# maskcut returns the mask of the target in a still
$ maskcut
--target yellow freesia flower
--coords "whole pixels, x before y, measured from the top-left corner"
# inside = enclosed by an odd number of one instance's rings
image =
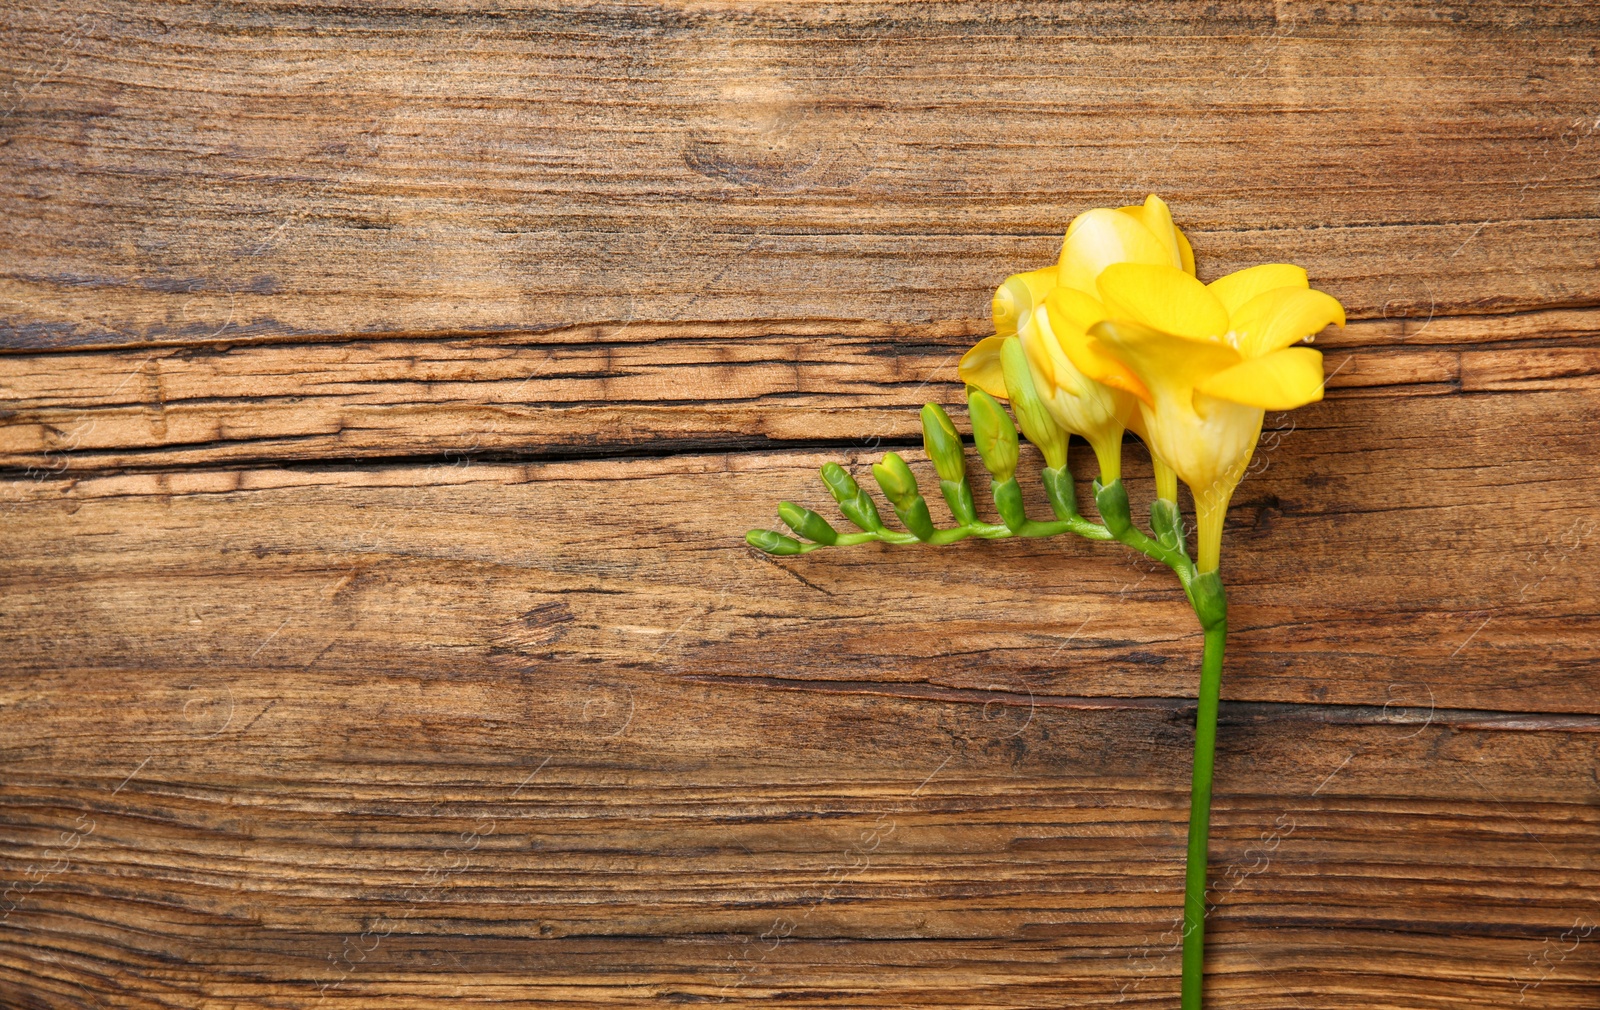
[[[963,356],[959,370],[962,379],[1000,399],[1006,398],[1000,352],[1007,337],[1018,336],[1027,356],[1034,384],[1050,414],[1064,430],[1084,437],[1095,450],[1104,483],[1120,478],[1120,447],[1124,428],[1143,428],[1135,397],[1143,389],[1129,373],[1120,383],[1097,378],[1119,367],[1109,361],[1096,365],[1095,378],[1074,363],[1044,306],[1052,294],[1068,288],[1094,303],[1099,275],[1112,264],[1133,263],[1168,267],[1194,274],[1194,260],[1189,241],[1174,224],[1166,204],[1152,194],[1142,206],[1094,209],[1076,217],[1068,228],[1057,265],[1011,276],[997,290],[991,303],[996,334],[981,341]],[[1083,330],[1069,325],[1067,338],[1082,341]],[[1158,480],[1164,489],[1175,480]],[[1158,475],[1167,469],[1158,463]]]
[[[1060,285],[1048,294],[1046,313],[1064,354],[1082,374],[1137,397],[1144,437],[1153,454],[1176,471],[1194,493],[1198,530],[1198,571],[1218,569],[1223,518],[1232,493],[1245,472],[1258,439],[1265,410],[1287,410],[1321,399],[1324,381],[1320,352],[1292,345],[1345,318],[1339,301],[1309,287],[1305,270],[1288,264],[1269,264],[1243,270],[1206,285],[1184,270],[1169,264],[1123,261],[1107,265],[1096,277],[1094,294]]]

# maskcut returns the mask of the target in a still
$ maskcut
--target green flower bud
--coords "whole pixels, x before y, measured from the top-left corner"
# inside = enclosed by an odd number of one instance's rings
[[[1017,433],[1009,415],[993,396],[979,388],[968,386],[969,413],[978,450],[985,466],[997,481],[1003,482],[1014,477],[1018,458],[1018,444]]]
[[[820,472],[823,480],[836,502],[842,504],[860,494],[860,488],[847,471],[837,463],[830,462],[823,465]]]
[[[873,473],[884,493],[890,499],[896,513],[908,530],[920,540],[927,540],[932,537],[935,531],[926,502],[918,492],[916,479],[901,457],[894,452],[886,453],[882,462],[873,465]]]
[[[1067,436],[1047,410],[1039,396],[1028,360],[1019,338],[1011,336],[1002,343],[1001,357],[1004,381],[1013,412],[1025,436],[1042,451],[1048,467],[1060,469],[1066,464]]]
[[[745,539],[748,545],[769,554],[782,556],[802,553],[805,548],[801,543],[794,539],[769,530],[754,529],[747,532]]]
[[[866,531],[883,530],[883,524],[875,504],[869,494],[860,488],[850,475],[837,463],[830,462],[821,467],[821,477],[844,515],[859,528]]]
[[[873,474],[885,496],[897,507],[907,504],[919,493],[915,477],[901,457],[894,452],[885,453],[883,461],[872,466]]]
[[[819,544],[832,545],[837,541],[838,533],[820,514],[785,500],[779,504],[779,515],[783,522],[797,534]]]
[[[944,409],[937,404],[929,403],[922,408],[921,415],[925,449],[941,479],[948,482],[959,482],[965,480],[964,450],[960,434]]]

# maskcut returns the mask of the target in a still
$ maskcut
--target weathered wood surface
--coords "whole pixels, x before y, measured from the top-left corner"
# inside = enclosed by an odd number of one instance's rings
[[[704,4],[517,7],[107,3],[0,11],[0,523],[0,1005],[21,1007],[578,1006],[710,1002],[804,1006],[1172,1006],[1198,634],[1169,578],[1109,546],[1050,541],[759,557],[737,540],[781,499],[824,502],[815,466],[915,444],[915,406],[959,398],[953,372],[1000,276],[1048,258],[1073,212],[1158,191],[1173,201],[1210,277],[1263,258],[1298,261],[1352,310],[1351,326],[1326,333],[1329,399],[1270,423],[1226,533],[1232,621],[1218,770],[1210,987],[1217,1008],[1593,1008],[1600,1003],[1600,509],[1600,267],[1595,6]],[[1130,443],[1135,499],[1148,497],[1148,464]]]
[[[750,454],[514,465],[449,463],[354,470],[206,470],[10,483],[10,523],[34,534],[9,549],[10,618],[21,628],[44,629],[68,611],[84,619],[13,642],[9,656],[18,669],[44,673],[69,655],[102,656],[114,668],[206,671],[304,665],[354,676],[402,661],[416,675],[542,678],[547,670],[645,669],[665,675],[816,681],[845,690],[1030,692],[1059,697],[1193,697],[1200,637],[1174,579],[1127,551],[1075,540],[964,544],[943,549],[864,547],[768,560],[743,546],[743,529],[773,524],[776,500],[826,501],[816,470],[827,454]],[[1327,405],[1283,438],[1232,512],[1226,564],[1232,599],[1228,696],[1236,700],[1600,715],[1600,615],[1570,605],[1600,597],[1593,504],[1558,489],[1596,486],[1598,470],[1519,461],[1516,483],[1478,454],[1511,435],[1449,410],[1451,398],[1417,398],[1393,420],[1394,442],[1363,446],[1339,475],[1312,466],[1339,456],[1370,400],[1346,412]],[[1537,431],[1522,418],[1524,445],[1572,457],[1595,439],[1593,394]]]
[[[831,319],[902,323],[980,318],[995,278],[1052,255],[1064,222],[1081,208],[1156,190],[1178,205],[1212,272],[1286,257],[1302,263],[1359,317],[1593,304],[1600,295],[1594,40],[1600,24],[1592,5],[1089,4],[591,5],[540,3],[505,11],[462,2],[428,5],[114,3],[10,12],[0,189],[14,213],[1,214],[0,331],[8,345],[40,347],[324,335],[515,330],[618,320]]]
[[[953,366],[972,338],[961,333],[877,333],[859,326],[658,325],[575,330],[529,338],[374,341],[11,356],[4,359],[5,428],[0,428],[0,465],[51,473],[131,467],[459,454],[584,455],[627,448],[661,451],[767,447],[774,444],[918,439],[917,407],[931,399],[955,405],[963,399]],[[1600,389],[1600,311],[1589,309],[1355,324],[1323,335],[1331,397]],[[1458,407],[1487,423],[1519,426],[1527,405],[1520,398]],[[1389,406],[1367,404],[1351,416],[1382,416]],[[1588,423],[1581,410],[1558,424]],[[1581,396],[1546,401],[1577,405]]]

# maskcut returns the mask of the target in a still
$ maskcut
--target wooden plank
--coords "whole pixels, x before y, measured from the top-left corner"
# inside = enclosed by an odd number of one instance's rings
[[[1030,705],[1023,699],[770,690],[750,680],[706,682],[638,666],[538,667],[523,675],[458,659],[453,673],[407,662],[353,674],[326,658],[280,667],[252,633],[239,642],[257,661],[197,667],[203,634],[188,628],[197,649],[178,667],[110,662],[5,683],[1,714],[8,772],[0,793],[0,865],[11,885],[0,943],[0,997],[16,1005],[440,1006],[466,997],[520,1006],[722,1001],[738,1004],[1008,1007],[1122,1002],[1173,1007],[1190,732],[1175,708]],[[1444,1008],[1468,1004],[1587,1010],[1596,990],[1592,895],[1600,883],[1600,789],[1593,776],[1600,719],[1562,732],[1474,727],[1456,717],[1389,726],[1375,713],[1331,719],[1329,707],[1229,705],[1224,710],[1214,851],[1211,998],[1227,1007]]]
[[[487,455],[551,456],[646,450],[653,453],[805,443],[917,440],[917,408],[929,399],[956,406],[963,398],[954,365],[973,337],[965,333],[771,324],[640,326],[512,338],[372,341],[0,356],[0,466],[50,473],[267,461]],[[1519,315],[1360,323],[1321,335],[1331,397],[1550,389],[1593,390],[1600,380],[1600,311],[1555,310]],[[1368,404],[1357,409],[1380,416],[1392,408]]]
[[[739,542],[783,497],[820,505],[816,465],[915,444],[916,405],[959,400],[953,360],[985,327],[989,291],[1003,275],[1050,259],[1072,214],[1157,191],[1174,202],[1208,278],[1260,260],[1295,260],[1351,309],[1351,326],[1324,335],[1329,399],[1270,423],[1226,533],[1232,619],[1219,756],[1208,983],[1211,1007],[1591,1009],[1600,1003],[1600,568],[1592,564],[1600,357],[1596,7],[1264,4],[748,4],[679,0],[653,6],[109,3],[0,13],[0,343],[0,765],[0,1005],[22,1007],[655,1006],[668,1001],[800,1006],[1176,1006],[1177,932],[1199,637],[1170,576],[1117,547],[1064,541],[838,551],[771,560]],[[1134,500],[1148,500],[1148,464],[1129,448]]]
[[[81,12],[69,5],[8,12],[0,25],[5,50],[0,235],[0,343],[13,348],[233,341],[258,337],[491,333],[619,321],[810,319],[980,325],[996,279],[1053,256],[1066,221],[1086,207],[1164,193],[1192,233],[1207,277],[1265,259],[1301,262],[1359,318],[1410,317],[1595,304],[1600,297],[1593,195],[1600,155],[1593,111],[1595,10],[1486,2],[1455,9],[1248,3],[1163,6],[1044,4],[1005,10],[989,4],[729,5],[693,2],[602,10],[550,3],[487,11],[475,6],[140,4],[119,0]]]
[[[943,549],[864,546],[774,561],[743,546],[745,528],[773,525],[776,501],[826,502],[815,467],[841,454],[861,471],[866,454],[783,452],[531,464],[219,469],[9,482],[11,545],[0,566],[7,593],[6,653],[19,676],[48,674],[67,658],[131,671],[336,670],[353,679],[402,666],[433,677],[544,677],[547,671],[651,670],[669,676],[785,678],[877,694],[989,690],[1061,698],[1190,697],[1195,685],[1200,636],[1171,574],[1121,547],[1075,540],[966,543]],[[1233,509],[1224,554],[1232,601],[1229,700],[1600,715],[1595,519],[1588,489],[1594,487],[1595,394],[1559,392],[1487,398],[1413,397],[1384,419],[1368,417],[1366,399],[1324,404],[1275,437]],[[1498,429],[1478,404],[1514,404]],[[1135,482],[1134,500],[1148,501],[1148,481]]]

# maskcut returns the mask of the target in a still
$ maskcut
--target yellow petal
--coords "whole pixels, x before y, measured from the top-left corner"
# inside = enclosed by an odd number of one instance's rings
[[[1174,230],[1178,243],[1183,269],[1192,276],[1196,275],[1196,265],[1192,246],[1182,230],[1174,226]]]
[[[1107,208],[1098,208],[1079,215],[1072,222],[1067,232],[1059,261],[1059,283],[1092,294],[1096,293],[1096,279],[1105,268],[1113,263],[1132,262],[1155,264],[1170,264],[1169,252],[1145,226],[1128,214]]]
[[[1031,313],[1019,332],[1020,342],[1039,383],[1046,390],[1042,395],[1049,396],[1049,390],[1058,385],[1057,376],[1046,339],[1037,321],[1038,313]]]
[[[1217,398],[1268,410],[1287,410],[1321,400],[1325,383],[1321,353],[1308,347],[1291,347],[1260,357],[1248,359],[1201,382],[1197,387],[1198,391]]]
[[[1074,288],[1061,287],[1052,292],[1046,302],[1046,315],[1049,326],[1049,332],[1069,361],[1083,374],[1108,386],[1128,392],[1148,402],[1151,398],[1148,390],[1129,369],[1115,359],[1096,350],[1086,331],[1107,317],[1103,304],[1087,294]]]
[[[1219,299],[1232,315],[1253,298],[1267,291],[1283,287],[1291,287],[1305,289],[1309,287],[1307,275],[1304,269],[1290,264],[1263,264],[1227,275],[1206,286]]]
[[[1197,339],[1219,339],[1229,330],[1229,314],[1220,301],[1195,278],[1175,267],[1119,262],[1107,267],[1099,277],[1098,288],[1111,317],[1118,320],[1131,320],[1170,334]]]
[[[1251,299],[1232,315],[1230,327],[1236,336],[1237,345],[1245,357],[1262,357],[1318,332],[1331,323],[1345,324],[1345,316],[1341,304],[1326,293],[1312,289],[1287,287],[1270,290]]]
[[[1239,353],[1225,343],[1190,339],[1127,320],[1105,320],[1090,328],[1091,347],[1123,364],[1151,391],[1164,390],[1181,397],[1211,376],[1236,366],[1241,360]]]
[[[1006,335],[994,335],[981,340],[963,355],[958,366],[958,375],[968,385],[975,386],[1000,399],[1004,399],[1006,395],[1000,354]]]
[[[1118,208],[1119,212],[1129,215],[1142,224],[1157,240],[1166,252],[1168,264],[1181,269],[1184,265],[1174,223],[1168,206],[1158,197],[1151,193],[1143,205]]]
[[[1074,288],[1060,287],[1048,296],[1045,303],[1052,327],[1085,330],[1109,316],[1105,306],[1097,299],[1088,293]]]
[[[1010,277],[996,290],[992,300],[992,312],[996,333],[1002,335],[1016,333],[1022,323],[1036,307],[1042,304],[1048,292],[1057,285],[1058,269],[1053,265],[1046,268],[1017,274]]]

